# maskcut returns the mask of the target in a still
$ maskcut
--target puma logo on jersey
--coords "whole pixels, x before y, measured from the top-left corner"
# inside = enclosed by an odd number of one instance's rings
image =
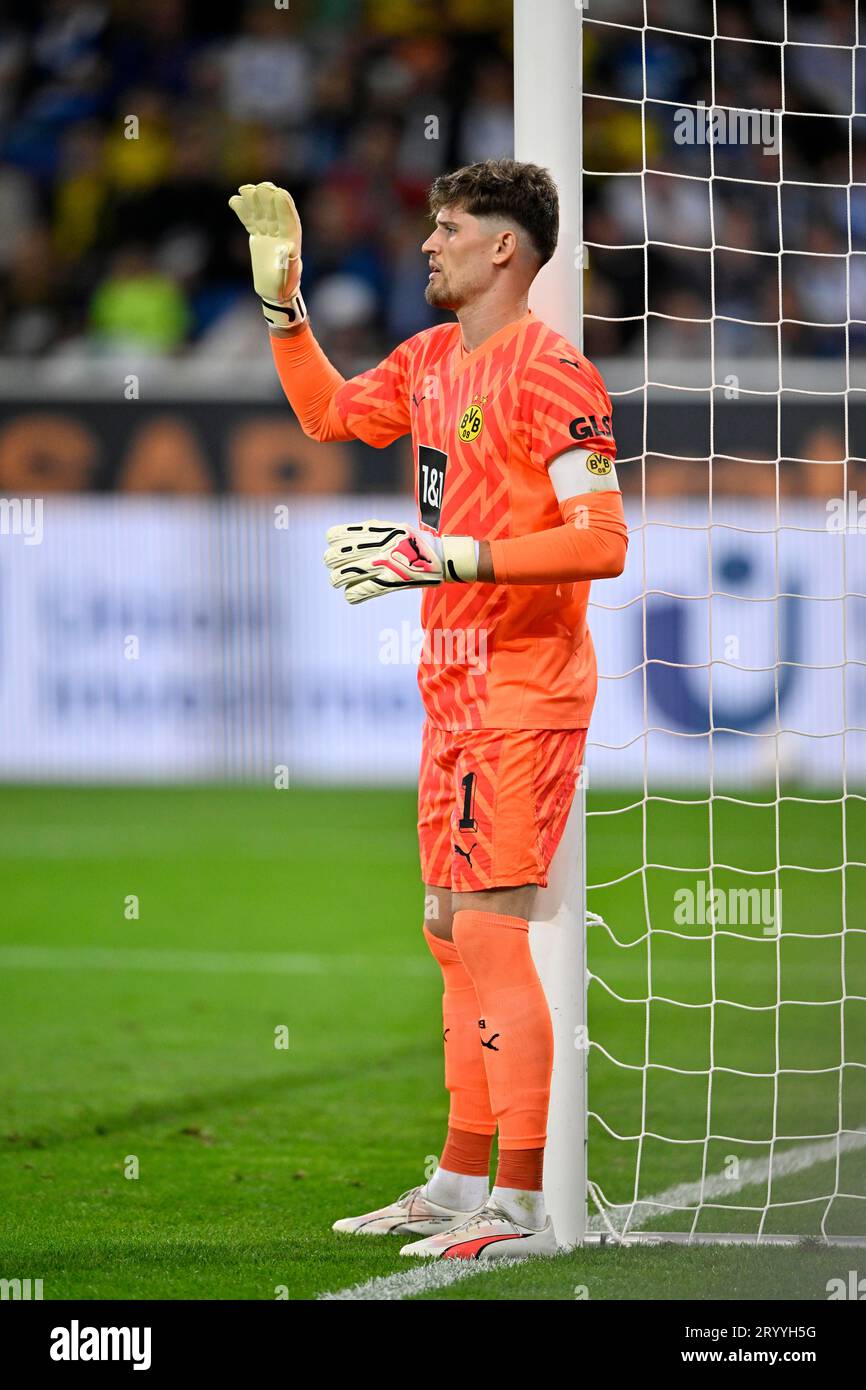
[[[464,856],[467,860],[469,867],[472,867],[471,854],[474,850],[477,844],[475,841],[469,851],[464,850],[455,843],[453,847],[455,852]]]

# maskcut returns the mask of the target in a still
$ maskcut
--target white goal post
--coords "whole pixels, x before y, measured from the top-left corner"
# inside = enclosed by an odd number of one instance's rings
[[[582,153],[582,14],[570,0],[514,0],[514,70],[515,158],[548,167],[557,183],[560,201],[560,234],[557,252],[532,285],[531,306],[541,319],[582,347],[583,300]],[[585,795],[581,778],[563,837],[552,865],[548,888],[539,892],[530,929],[531,948],[551,1010],[554,1033],[554,1062],[544,1175],[545,1200],[560,1244],[567,1247],[583,1242],[586,1232],[586,1161],[587,1091],[585,914],[586,910],[585,839]]]
[[[866,520],[852,541],[847,520],[833,537],[821,505],[782,504],[783,395],[835,397],[845,422],[839,453],[843,501],[849,499],[848,468],[857,453],[848,423],[856,396],[866,403],[866,378],[851,351],[851,326],[866,321],[866,257],[855,254],[851,229],[859,39],[856,13],[850,44],[816,43],[825,60],[850,65],[850,89],[827,119],[848,119],[848,253],[815,252],[815,275],[835,313],[816,323],[845,333],[844,361],[811,374],[784,358],[783,192],[813,187],[797,169],[785,180],[785,64],[808,65],[810,44],[791,34],[784,0],[778,37],[758,39],[779,52],[782,103],[768,130],[779,146],[778,250],[735,248],[743,256],[761,256],[780,295],[777,316],[758,304],[739,315],[716,308],[715,255],[730,250],[716,232],[716,194],[754,181],[717,170],[710,140],[708,176],[654,167],[646,112],[650,99],[673,121],[683,104],[648,93],[646,4],[587,7],[587,0],[514,0],[515,157],[549,167],[560,189],[561,231],[558,252],[533,286],[532,310],[583,348],[584,273],[583,176],[612,173],[584,168],[582,54],[589,23],[642,53],[642,94],[621,97],[640,126],[641,158],[632,210],[641,225],[623,248],[594,243],[589,250],[633,249],[644,256],[642,352],[631,359],[639,381],[606,383],[614,403],[631,398],[642,406],[643,436],[639,450],[620,456],[620,478],[641,476],[640,494],[629,505],[631,587],[596,586],[590,609],[613,608],[623,623],[642,623],[642,654],[634,669],[618,668],[601,652],[598,705],[587,753],[602,786],[620,755],[640,746],[638,796],[588,815],[583,777],[547,889],[539,894],[529,937],[554,1022],[555,1055],[544,1179],[546,1201],[562,1247],[603,1240],[792,1242],[806,1236],[837,1243],[866,1246],[866,852],[856,829],[866,827],[866,720],[854,717],[849,677],[866,664],[851,604],[866,600],[866,564],[854,559],[852,547],[866,548]],[[670,378],[656,376],[650,335],[660,323],[687,342],[696,322],[650,305],[646,267],[651,245],[707,254],[711,268],[706,363],[678,362]],[[647,482],[648,406],[659,389],[708,402],[710,436],[707,457],[687,456],[706,469],[707,502],[653,497]],[[769,333],[766,361],[753,360],[741,398],[775,404],[775,447],[764,457],[720,443],[714,404],[730,364],[716,351],[722,328],[754,325]],[[708,240],[696,245],[692,225],[662,233],[648,221],[648,175],[693,182],[707,192]],[[689,851],[656,861],[647,836],[651,817],[693,817],[706,808],[706,856],[688,870]],[[653,698],[655,673],[661,666],[705,690],[706,732],[680,727]],[[788,858],[789,817],[811,813],[823,827],[838,809],[838,845],[822,863]],[[707,631],[701,660],[657,647],[651,626],[661,600]],[[807,596],[829,652],[820,660],[787,649],[787,614]],[[734,109],[716,105],[716,41],[752,42],[719,32],[715,3],[707,33],[680,31],[657,28],[655,33],[709,42],[711,51],[709,100],[685,106],[697,120]],[[732,543],[766,560],[767,587],[748,595],[718,570]],[[603,703],[631,678],[641,682],[642,725],[614,732],[603,721]],[[654,875],[665,874],[708,897],[684,929],[655,889]],[[589,1029],[597,1006],[600,1019],[619,1010],[639,1015],[640,1054]],[[754,811],[764,817],[773,861],[757,868],[726,858],[727,844],[748,844]],[[668,993],[652,969],[678,952],[681,972],[707,978],[707,996]],[[776,909],[769,926],[724,915],[732,894],[743,901],[767,883]],[[794,546],[815,557],[814,593],[789,593],[787,559]],[[752,727],[722,718],[757,681],[766,695],[765,717]],[[784,701],[794,667],[819,708],[813,723],[791,717]],[[590,820],[623,855],[614,872],[595,874]],[[724,646],[717,613],[740,602],[746,651]],[[665,551],[681,555],[684,574],[698,546],[707,553],[702,580],[678,584]],[[797,883],[826,888],[816,929],[804,922]],[[744,952],[768,987],[764,996],[741,989],[749,968],[729,969],[729,953]],[[616,900],[622,888],[632,891],[630,912],[606,922],[587,909]],[[757,467],[775,482],[746,505],[735,493]],[[668,1042],[705,1025],[707,1047],[683,1058]],[[653,1108],[656,1095],[680,1085],[691,1109]],[[634,812],[641,826],[639,863],[629,860],[629,817]],[[685,747],[700,770],[680,787],[669,769],[686,767]],[[682,442],[672,437],[654,456],[676,465]],[[659,762],[669,776],[655,772],[654,739],[677,751]],[[829,267],[844,263],[844,287],[835,297]],[[744,1099],[742,1126],[736,1120],[737,1087],[761,1100]],[[726,838],[729,816],[740,816],[739,840]],[[762,119],[744,88],[745,115]],[[789,923],[778,908],[787,893],[793,908]],[[718,464],[726,466],[727,486],[713,484]],[[601,974],[591,967],[597,944],[605,965]],[[623,984],[610,962],[627,962]],[[592,92],[601,104],[620,96]]]

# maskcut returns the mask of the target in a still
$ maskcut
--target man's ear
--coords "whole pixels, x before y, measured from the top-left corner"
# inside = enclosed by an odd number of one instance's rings
[[[498,265],[505,265],[516,255],[518,246],[517,236],[511,228],[506,228],[498,233],[496,246],[494,250],[494,263]]]

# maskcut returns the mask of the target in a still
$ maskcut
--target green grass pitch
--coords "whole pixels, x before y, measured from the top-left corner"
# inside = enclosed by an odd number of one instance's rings
[[[3,1020],[0,1170],[6,1218],[0,1244],[0,1278],[42,1278],[45,1298],[307,1298],[406,1270],[399,1241],[337,1237],[329,1228],[335,1217],[377,1206],[420,1179],[442,1140],[444,1126],[438,973],[422,942],[413,793],[382,790],[131,789],[42,787],[0,790],[0,996]],[[838,935],[843,891],[850,925],[866,926],[864,869],[840,870],[844,828],[838,802],[783,803],[778,827],[783,891],[783,940],[749,927],[754,941],[717,937],[712,961],[706,927],[681,927],[687,941],[661,934],[641,943],[646,918],[673,927],[673,891],[696,881],[709,853],[708,808],[650,802],[645,827],[641,808],[590,820],[591,880],[612,882],[590,898],[624,946],[613,945],[601,926],[590,930],[590,968],[607,982],[590,988],[591,1107],[613,1131],[642,1139],[613,1140],[598,1119],[590,1127],[590,1176],[615,1203],[640,1197],[764,1156],[774,1120],[780,1135],[810,1135],[866,1126],[866,1069],[838,1070],[843,1034],[846,1060],[866,1062],[866,1004],[840,1004],[843,962],[847,994],[866,994],[866,934],[851,933],[844,960]],[[479,1274],[428,1298],[826,1298],[825,1282],[848,1271],[848,1254],[805,1247],[597,1249]],[[866,1196],[866,1149],[858,1148],[784,1176],[774,1188],[768,1231],[816,1232],[833,1188]],[[777,863],[773,808],[717,802],[713,807],[715,860],[766,875]],[[701,1218],[700,1230],[754,1231],[766,1185],[741,1186]],[[850,1198],[834,1203],[827,1226],[835,1234],[866,1234],[866,1202]],[[863,803],[850,800],[844,829],[851,859],[866,840]],[[593,793],[590,809],[604,811],[640,800],[629,793]],[[754,1008],[720,1004],[709,1028],[712,975],[719,996]],[[654,993],[681,1003],[628,1003],[645,996],[650,967]],[[738,1139],[702,1144],[710,1105],[711,1128]],[[716,886],[744,883],[731,870],[718,870]],[[790,1005],[773,1011],[777,978]],[[648,1028],[654,1069],[642,1072]],[[716,1066],[710,1102],[702,1068]],[[640,875],[644,836],[652,869]],[[682,1231],[681,1216],[653,1223]]]

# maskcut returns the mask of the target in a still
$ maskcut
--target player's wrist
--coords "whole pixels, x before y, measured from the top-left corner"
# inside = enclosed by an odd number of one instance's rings
[[[444,536],[436,539],[440,542],[439,556],[442,562],[446,581],[463,582],[471,583],[477,580],[478,572],[479,542],[473,538],[465,536]]]
[[[279,329],[292,331],[302,327],[307,318],[307,310],[299,287],[288,302],[280,304],[274,303],[260,296],[263,314],[271,329]]]
[[[289,339],[301,336],[311,331],[311,327],[310,320],[307,318],[293,327],[284,329],[269,323],[268,328],[270,337],[274,339]]]

